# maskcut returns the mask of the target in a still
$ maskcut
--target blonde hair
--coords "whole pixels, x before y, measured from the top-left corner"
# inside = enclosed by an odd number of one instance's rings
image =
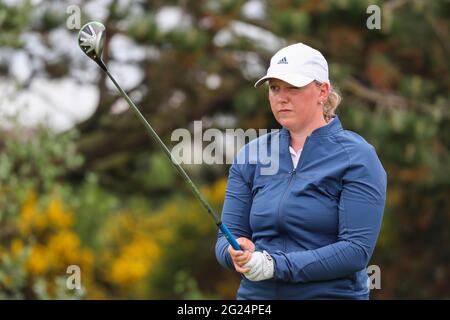
[[[339,105],[342,100],[342,99],[341,95],[339,91],[335,86],[330,83],[330,91],[329,95],[327,99],[322,105],[324,118],[328,122],[333,118],[336,116],[335,111]],[[317,86],[321,86],[323,84],[315,79],[314,83],[315,82]]]

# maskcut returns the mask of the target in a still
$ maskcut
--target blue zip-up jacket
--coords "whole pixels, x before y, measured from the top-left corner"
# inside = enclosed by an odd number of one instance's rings
[[[381,226],[386,196],[387,176],[374,148],[356,133],[343,129],[339,118],[335,117],[330,123],[315,130],[307,137],[297,166],[294,170],[289,148],[291,136],[286,128],[261,136],[243,147],[230,168],[222,216],[222,220],[236,238],[245,237],[253,240],[257,251],[266,250],[274,260],[274,279],[252,282],[243,276],[237,294],[237,299],[369,299],[369,292],[366,268],[373,252]],[[251,146],[258,145],[258,152],[265,149],[270,150],[272,141],[279,145],[279,164],[277,172],[271,175],[262,174],[262,168],[267,166],[267,161],[254,156]],[[227,250],[229,244],[219,231],[216,247],[216,256],[220,264],[232,270],[234,266]]]

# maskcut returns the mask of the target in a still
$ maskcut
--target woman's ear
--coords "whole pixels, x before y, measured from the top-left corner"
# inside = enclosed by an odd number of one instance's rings
[[[325,82],[321,84],[319,88],[319,101],[324,103],[327,101],[330,91],[330,84],[326,82]]]

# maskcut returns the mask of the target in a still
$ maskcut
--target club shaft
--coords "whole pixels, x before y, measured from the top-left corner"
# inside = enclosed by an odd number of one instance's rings
[[[240,247],[228,229],[221,221],[210,205],[198,189],[182,167],[174,157],[161,139],[136,106],[126,93],[120,86],[115,79],[110,73],[106,67],[100,65],[105,72],[111,80],[132,109],[146,128],[152,137],[159,145],[167,156],[172,164],[180,174],[185,181],[190,187],[199,201],[200,201],[205,208],[216,224],[224,234],[227,240],[228,240],[235,250],[240,250]]]

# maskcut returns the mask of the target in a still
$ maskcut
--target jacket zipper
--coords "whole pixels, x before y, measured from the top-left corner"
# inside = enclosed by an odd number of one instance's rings
[[[279,204],[278,213],[277,223],[278,225],[278,230],[282,231],[281,230],[282,228],[281,225],[281,206],[286,196],[287,192],[290,188],[291,183],[294,177],[295,177],[296,169],[294,169],[289,173],[289,177],[288,184],[282,196]],[[287,251],[286,250],[286,240],[284,240],[283,247],[283,252]]]
[[[294,178],[296,173],[296,169],[300,167],[302,158],[304,158],[304,153],[306,148],[306,144],[308,140],[308,137],[306,137],[304,145],[303,150],[301,154],[296,168],[294,168],[292,163],[292,170],[289,174],[289,178],[287,187],[284,191],[279,203],[278,212],[277,222],[278,228],[281,232],[281,206],[284,200]],[[284,240],[283,248],[283,252],[286,252],[287,247],[286,242],[286,240]]]

